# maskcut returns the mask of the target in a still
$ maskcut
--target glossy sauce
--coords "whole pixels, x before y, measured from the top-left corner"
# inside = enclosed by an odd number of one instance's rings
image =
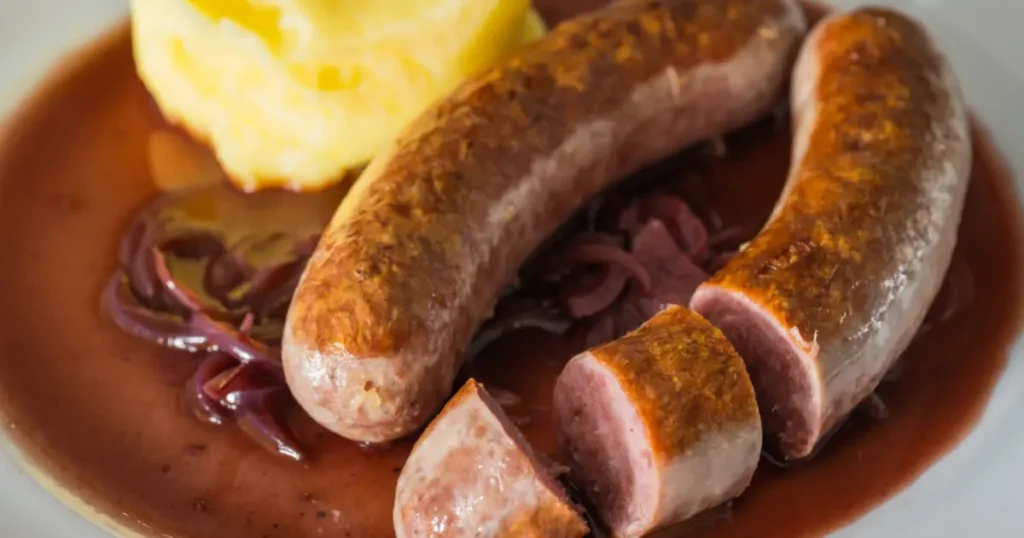
[[[305,467],[266,453],[233,429],[202,424],[180,405],[181,386],[199,362],[195,357],[157,347],[124,334],[99,310],[99,295],[114,267],[117,242],[132,216],[160,193],[153,176],[167,177],[166,163],[192,162],[178,176],[208,169],[209,156],[182,138],[169,144],[182,152],[169,159],[158,157],[176,135],[154,116],[145,90],[135,76],[127,32],[119,30],[36,97],[11,124],[0,154],[0,355],[0,406],[9,432],[30,457],[82,498],[146,534],[193,538],[341,536],[380,538],[390,537],[393,487],[412,441],[370,451],[325,432],[296,411],[290,420],[315,458]],[[785,537],[820,534],[848,523],[908,484],[970,431],[1003,368],[1020,324],[1023,233],[1009,174],[979,129],[975,134],[975,164],[956,256],[973,275],[974,301],[938,329],[928,332],[908,350],[896,378],[879,389],[890,415],[883,422],[858,411],[814,460],[799,468],[779,470],[766,463],[759,467],[753,486],[727,511],[718,512],[686,537]],[[723,221],[756,230],[771,211],[788,168],[789,130],[769,121],[728,139],[725,159],[707,155],[677,160],[661,168],[680,192],[720,215]],[[580,343],[539,333],[510,336],[489,348],[475,373],[489,386],[511,391],[522,399],[509,410],[537,449],[556,456],[553,425],[548,408],[555,376]],[[247,198],[215,185],[181,206],[193,221],[247,232],[270,223],[270,228],[314,227],[330,218],[344,186],[311,197],[270,192]],[[540,3],[546,15],[566,14],[568,2]]]

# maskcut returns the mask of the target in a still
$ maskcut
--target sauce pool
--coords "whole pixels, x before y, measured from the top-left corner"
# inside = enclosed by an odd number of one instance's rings
[[[166,178],[209,170],[209,155],[180,137],[154,116],[147,93],[135,76],[127,31],[122,29],[99,45],[29,103],[10,126],[0,153],[0,267],[0,409],[9,433],[29,457],[78,496],[143,534],[193,538],[339,536],[378,538],[392,537],[391,514],[394,486],[412,441],[369,450],[329,434],[294,409],[286,419],[314,458],[304,466],[270,455],[234,429],[200,423],[181,402],[181,389],[200,359],[126,336],[96,305],[116,261],[117,244],[133,215],[172,184]],[[924,333],[906,353],[894,375],[878,389],[889,415],[883,420],[859,410],[810,463],[784,470],[763,462],[750,489],[729,508],[700,519],[700,527],[665,531],[657,536],[760,537],[819,535],[848,523],[899,491],[950,449],[972,428],[1002,370],[1021,321],[1022,228],[1009,173],[981,130],[975,128],[974,167],[954,264],[973,276],[973,301],[937,329]],[[725,225],[757,230],[773,206],[787,173],[790,135],[788,126],[767,121],[726,139],[726,156],[695,153],[657,167],[668,183],[702,211],[714,210]],[[554,426],[548,411],[554,379],[580,342],[538,332],[511,335],[488,348],[478,361],[476,374],[484,383],[520,397],[508,410],[537,449],[556,457]],[[177,207],[187,220],[233,233],[309,232],[329,220],[345,186],[311,196],[272,192],[247,197],[217,185],[206,185]],[[572,2],[537,2],[547,16],[568,15]],[[194,163],[169,173],[165,162]],[[170,158],[160,157],[168,146],[181,150]]]

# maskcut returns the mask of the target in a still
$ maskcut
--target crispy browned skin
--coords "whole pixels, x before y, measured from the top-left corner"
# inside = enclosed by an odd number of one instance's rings
[[[804,30],[804,19],[793,0],[625,0],[567,22],[505,63],[488,71],[423,116],[368,168],[340,208],[314,255],[296,293],[285,332],[284,359],[290,387],[303,407],[322,424],[343,435],[364,441],[382,441],[405,435],[422,425],[442,404],[474,329],[490,314],[500,291],[533,249],[586,200],[622,176],[702,138],[752,122],[772,104]],[[368,362],[393,359],[406,362],[390,367]]]
[[[871,390],[917,329],[949,263],[966,189],[970,159],[970,141],[961,94],[942,56],[919,23],[885,9],[864,9],[827,19],[806,41],[793,83],[797,138],[792,173],[772,219],[753,242],[694,296],[693,307],[726,330],[750,365],[765,414],[765,432],[779,435],[783,454],[796,458],[809,454],[817,440]],[[758,331],[721,300],[728,294],[755,305],[779,328],[775,336],[764,322]],[[795,351],[781,351],[788,339]]]
[[[937,110],[949,109],[948,95],[927,78],[933,75],[929,46],[917,27],[888,11],[867,10],[841,20],[821,45],[819,56],[830,58],[822,74],[823,83],[818,89],[819,121],[831,127],[813,131],[798,181],[779,212],[787,214],[784,222],[766,228],[753,243],[713,280],[722,284],[750,286],[759,300],[789,326],[812,329],[820,342],[843,336],[844,316],[870,317],[880,297],[871,287],[862,285],[865,274],[889,274],[901,261],[891,245],[903,235],[914,232],[906,226],[924,206],[921,183],[907,180],[908,172],[930,167],[931,152],[920,150],[934,143],[933,125]],[[874,21],[877,16],[885,17],[887,27],[881,28]],[[911,203],[890,203],[897,198]],[[883,162],[885,166],[872,166],[873,161]]]
[[[614,372],[628,399],[633,403],[649,432],[656,432],[649,439],[655,457],[671,458],[694,446],[709,432],[722,431],[758,420],[758,412],[753,389],[742,361],[723,334],[702,317],[684,307],[672,306],[657,315],[634,332],[588,352]]]
[[[403,136],[405,143],[399,142],[387,162],[389,181],[375,183],[373,192],[345,228],[362,236],[328,235],[316,261],[333,267],[324,278],[307,278],[297,297],[316,296],[306,314],[313,326],[297,321],[319,348],[335,345],[337,335],[346,335],[345,348],[354,356],[374,356],[396,352],[436,309],[457,298],[438,294],[424,302],[424,289],[444,293],[458,288],[444,283],[451,261],[467,257],[463,250],[475,242],[461,225],[474,219],[463,211],[479,207],[470,198],[498,199],[515,179],[528,173],[534,156],[550,154],[566,138],[566,130],[614,107],[636,82],[650,77],[670,62],[684,69],[703,63],[726,60],[748,41],[766,17],[763,11],[780,12],[780,3],[723,0],[719,3],[687,1],[648,1],[620,2],[617,9],[572,20],[559,27],[553,39],[548,39],[459,92]],[[559,118],[559,122],[545,122],[543,130],[530,128],[550,116]],[[391,320],[387,325],[360,323],[367,318]],[[378,298],[347,305],[348,299],[362,296]],[[704,45],[701,36],[713,32],[717,37]],[[658,61],[651,56],[671,54],[672,60]],[[471,180],[475,186],[470,191],[460,183]],[[368,290],[350,294],[346,288]],[[395,279],[406,283],[396,290]],[[563,194],[580,199],[577,193]]]
[[[573,358],[555,384],[554,405],[562,444],[574,475],[615,537],[633,538],[681,521],[739,495],[749,484],[760,456],[762,430],[754,389],[743,362],[724,334],[699,315],[683,307],[671,306],[631,333]]]

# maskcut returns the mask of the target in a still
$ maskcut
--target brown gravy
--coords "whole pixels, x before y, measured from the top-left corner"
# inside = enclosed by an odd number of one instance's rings
[[[0,276],[0,405],[9,433],[31,458],[83,499],[146,534],[194,538],[337,536],[372,538],[390,537],[393,488],[410,442],[371,452],[324,432],[297,413],[292,419],[316,459],[305,467],[268,454],[232,429],[201,424],[180,407],[181,387],[199,359],[142,342],[123,333],[99,310],[99,295],[114,265],[117,241],[134,213],[159,194],[148,163],[151,137],[167,129],[153,118],[146,92],[134,74],[129,38],[123,28],[34,98],[12,124],[0,152]],[[1019,327],[1023,232],[1009,173],[981,130],[976,130],[975,162],[957,255],[974,273],[975,301],[941,327],[924,335],[907,351],[899,378],[879,388],[890,415],[882,422],[858,413],[809,465],[783,471],[764,463],[759,469],[753,485],[724,517],[713,518],[687,536],[722,537],[819,535],[849,522],[905,487],[970,431],[1003,368]],[[757,228],[773,206],[788,167],[789,131],[766,124],[729,138],[726,159],[708,159],[700,172],[708,178],[707,201],[727,223]],[[521,395],[523,403],[511,413],[529,421],[523,430],[538,449],[555,455],[554,431],[547,410],[555,376],[574,351],[575,343],[540,333],[509,338],[490,348],[482,362],[482,381]],[[260,222],[327,221],[344,189],[339,188],[312,197],[268,192],[259,196],[262,212],[238,211],[252,202],[226,190],[189,206],[195,218],[243,229]]]

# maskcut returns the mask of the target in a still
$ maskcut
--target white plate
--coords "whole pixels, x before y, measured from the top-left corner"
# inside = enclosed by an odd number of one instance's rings
[[[840,537],[878,537],[933,538],[973,536],[996,538],[1024,537],[1024,512],[1019,501],[1024,498],[1024,428],[1019,418],[1024,415],[1024,341],[1018,340],[1006,371],[980,423],[964,442],[903,492],[835,536]],[[1024,61],[1020,57],[1024,42],[1017,34],[1019,21],[1024,20],[1024,2],[1012,0],[876,0],[871,3],[894,5],[922,19],[937,35],[952,58],[972,104],[991,131],[1018,174],[1024,171],[1024,154],[1015,150],[1024,146]],[[0,109],[0,117],[5,116],[63,54],[88,41],[126,14],[126,0],[0,0]],[[102,538],[109,535],[76,516],[29,478],[13,461],[13,446],[0,438],[0,538],[38,538],[49,537]],[[842,8],[865,3],[861,0],[834,0],[830,2]],[[1017,192],[1024,191],[1024,182],[1018,177]]]

